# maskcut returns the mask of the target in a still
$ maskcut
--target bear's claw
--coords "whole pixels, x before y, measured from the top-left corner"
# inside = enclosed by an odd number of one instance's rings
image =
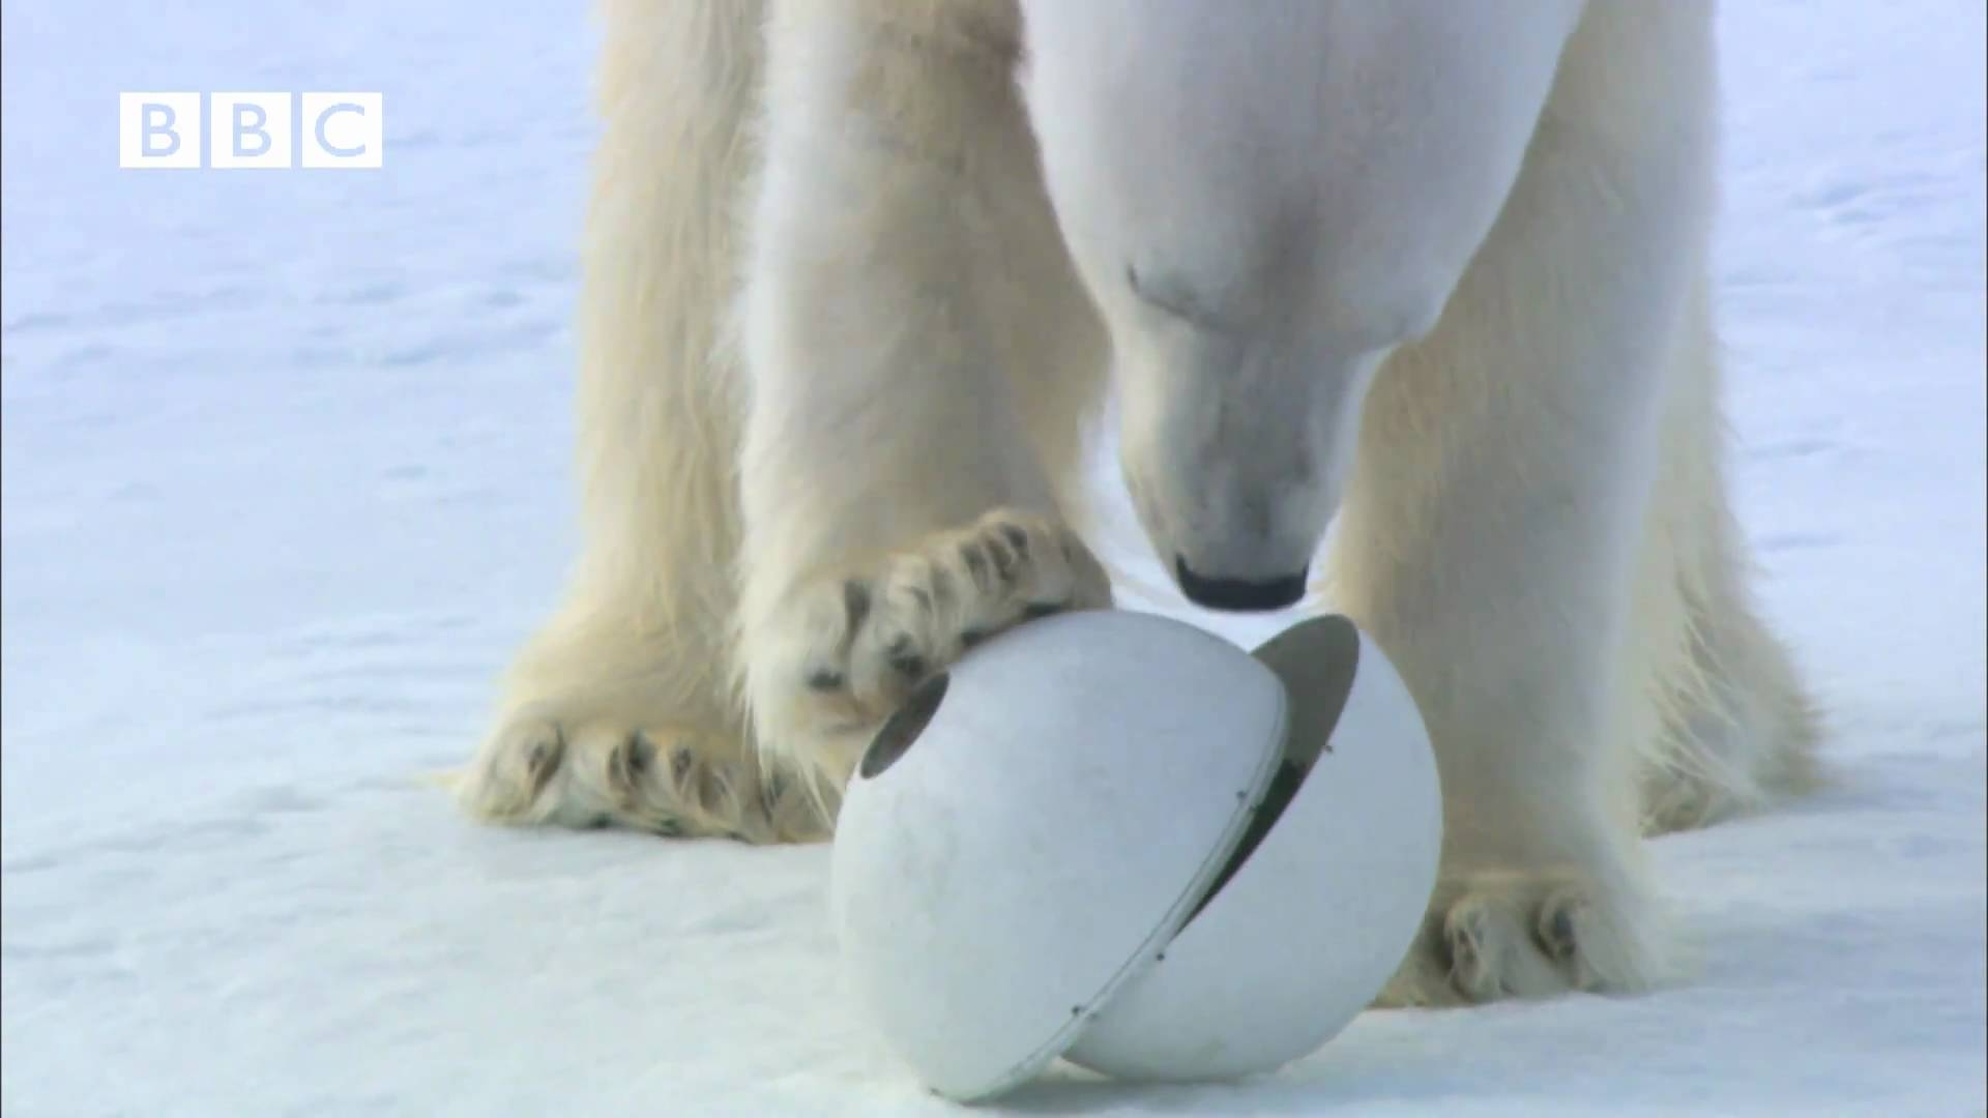
[[[766,672],[756,693],[755,716],[777,749],[812,762],[829,757],[853,765],[853,752],[921,681],[951,665],[967,650],[1017,624],[1067,610],[1110,607],[1111,585],[1103,566],[1069,528],[1046,516],[998,508],[963,528],[937,533],[883,560],[872,571],[824,584],[794,612],[796,633],[785,668]]]
[[[571,730],[558,720],[527,712],[494,735],[455,783],[457,800],[472,817],[499,824],[557,823],[583,829],[615,826],[671,837],[725,837],[753,843],[811,841],[827,835],[821,809],[801,793],[801,784],[761,771],[736,744],[703,740],[690,735],[597,725]]]
[[[1109,579],[1100,563],[1070,530],[1046,518],[1013,510],[995,510],[963,529],[937,534],[916,547],[888,558],[871,577],[844,579],[833,590],[840,608],[835,623],[820,627],[804,660],[804,689],[841,705],[832,725],[880,723],[923,678],[948,666],[969,648],[1018,623],[1071,609],[1106,608],[1112,603]]]

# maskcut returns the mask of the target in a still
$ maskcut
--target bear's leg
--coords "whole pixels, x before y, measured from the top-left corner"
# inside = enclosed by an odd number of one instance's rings
[[[516,657],[503,683],[495,725],[455,787],[466,812],[490,822],[625,826],[664,834],[731,835],[754,841],[805,839],[825,833],[825,821],[794,782],[764,775],[746,742],[743,713],[728,676],[735,594],[732,568],[739,528],[733,472],[737,440],[735,363],[716,342],[735,276],[736,241],[728,212],[751,174],[741,133],[758,93],[762,4],[756,0],[608,0],[596,98],[605,129],[594,158],[576,328],[579,346],[577,411],[583,550],[559,607]]]
[[[1710,21],[1700,5],[1593,4],[1567,48],[1517,182],[1431,334],[1394,354],[1379,373],[1365,408],[1355,467],[1335,531],[1330,566],[1333,597],[1396,661],[1427,718],[1445,791],[1444,867],[1424,928],[1380,1003],[1435,1004],[1550,995],[1572,989],[1625,992],[1647,989],[1674,976],[1675,944],[1644,872],[1637,785],[1639,759],[1657,728],[1653,683],[1633,611],[1646,518],[1656,488],[1660,423],[1692,287],[1706,270],[1713,205],[1713,65]]]
[[[1079,433],[1102,379],[1101,333],[1069,263],[1036,170],[1032,138],[1012,83],[1020,21],[1011,3],[802,0],[778,7],[772,27],[764,176],[753,208],[741,327],[751,398],[740,471],[745,528],[739,659],[760,751],[804,766],[832,792],[847,777],[858,750],[919,678],[946,665],[974,641],[1041,612],[1109,605],[1110,580],[1068,525],[1067,482],[1077,466]]]
[[[1751,597],[1743,538],[1729,506],[1723,422],[1719,411],[1720,371],[1709,294],[1701,283],[1694,291],[1673,361],[1655,501],[1645,531],[1631,649],[1650,659],[1631,674],[1655,685],[1657,732],[1638,740],[1644,747],[1642,774],[1643,829],[1651,835],[1705,826],[1815,788],[1822,779],[1815,756],[1819,720],[1786,648],[1765,626]]]

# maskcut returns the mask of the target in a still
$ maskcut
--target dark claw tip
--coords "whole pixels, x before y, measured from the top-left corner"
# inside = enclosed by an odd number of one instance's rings
[[[867,584],[858,580],[852,579],[845,582],[843,586],[843,594],[847,623],[851,629],[860,627],[869,612],[871,604],[871,593]]]
[[[1552,916],[1549,923],[1550,946],[1559,957],[1565,958],[1573,955],[1576,945],[1576,934],[1573,913],[1569,910],[1563,909]]]
[[[924,673],[926,664],[923,656],[919,654],[910,636],[906,634],[900,634],[886,645],[886,657],[895,670],[907,676],[917,677]]]
[[[647,771],[654,758],[656,747],[646,736],[638,732],[630,737],[625,744],[627,766],[631,774],[639,775]]]

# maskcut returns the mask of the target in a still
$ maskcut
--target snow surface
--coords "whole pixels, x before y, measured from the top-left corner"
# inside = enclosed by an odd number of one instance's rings
[[[552,599],[572,548],[569,417],[574,251],[592,126],[585,101],[594,31],[579,6],[312,0],[297,3],[5,0],[4,60],[4,825],[4,1068],[6,1115],[879,1115],[940,1113],[840,998],[821,906],[826,851],[468,827],[421,775],[463,759],[484,722],[493,674]],[[1065,1067],[1004,1103],[1017,1112],[1111,1114],[1979,1114],[1984,1112],[1984,12],[1973,1],[1748,0],[1725,7],[1730,190],[1720,263],[1744,517],[1767,571],[1767,603],[1828,698],[1843,787],[1800,808],[1656,844],[1667,887],[1704,938],[1707,970],[1691,987],[1639,1000],[1582,998],[1445,1013],[1368,1013],[1317,1055],[1252,1085],[1170,1090],[1108,1084]],[[381,173],[126,173],[115,168],[117,90],[384,90],[388,168]],[[1219,625],[1245,642],[1277,625]]]

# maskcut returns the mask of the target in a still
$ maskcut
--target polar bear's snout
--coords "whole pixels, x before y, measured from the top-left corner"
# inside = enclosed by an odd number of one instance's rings
[[[1309,567],[1294,574],[1264,579],[1213,578],[1199,575],[1188,565],[1184,557],[1176,556],[1174,573],[1177,582],[1188,599],[1205,608],[1233,612],[1259,612],[1287,608],[1296,604],[1303,598],[1309,577]]]
[[[1248,477],[1248,469],[1216,468],[1201,471],[1191,466],[1169,478],[1148,475],[1133,486],[1136,504],[1155,553],[1188,599],[1205,608],[1231,612],[1275,611],[1297,604],[1305,594],[1312,558],[1335,503],[1336,487],[1320,479],[1294,475],[1260,481]]]
[[[1296,605],[1305,594],[1311,563],[1339,501],[1351,439],[1348,387],[1337,370],[1284,359],[1270,346],[1258,350],[1275,355],[1268,361],[1208,361],[1220,348],[1188,345],[1121,360],[1117,375],[1122,404],[1119,447],[1123,475],[1153,552],[1188,599],[1206,608],[1238,612],[1271,611]]]

